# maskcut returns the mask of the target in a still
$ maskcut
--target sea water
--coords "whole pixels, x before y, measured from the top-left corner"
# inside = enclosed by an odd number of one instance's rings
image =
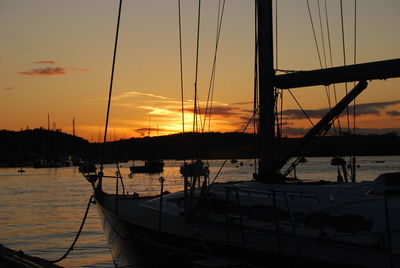
[[[24,168],[25,172],[21,173],[15,168],[0,168],[0,243],[8,247],[18,250],[22,250],[28,254],[51,260],[56,259],[63,255],[70,246],[79,228],[89,199],[92,194],[92,187],[78,171],[78,167],[40,169]],[[114,267],[111,255],[101,227],[99,217],[93,204],[90,209],[84,228],[74,249],[67,258],[58,264],[65,267]],[[182,161],[167,160],[165,164],[164,172],[159,174],[137,174],[129,178],[129,167],[133,162],[119,164],[119,168],[123,177],[125,192],[132,193],[152,194],[160,192],[160,176],[165,177],[164,190],[172,192],[182,190],[182,178],[178,172]],[[380,173],[400,171],[400,156],[365,156],[357,158],[357,181],[374,180]],[[299,164],[296,171],[298,177],[308,179],[326,180],[335,181],[337,176],[337,168],[330,165],[330,157],[307,157],[307,162]],[[238,160],[235,164],[228,160],[216,178],[216,182],[251,180],[255,169],[254,160]],[[225,160],[212,160],[208,162],[210,166],[210,179],[213,180],[223,164]],[[104,179],[105,191],[115,193],[115,179]],[[116,165],[105,165],[105,175],[114,175],[117,170]],[[142,161],[135,161],[134,165],[142,165]],[[120,193],[122,188],[120,184]]]

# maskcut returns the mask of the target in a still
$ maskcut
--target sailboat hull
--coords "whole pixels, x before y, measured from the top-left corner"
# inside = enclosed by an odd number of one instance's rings
[[[117,267],[159,267],[167,265],[169,267],[191,267],[203,262],[217,262],[232,265],[238,265],[236,267],[244,267],[244,263],[248,263],[251,256],[251,261],[263,266],[267,265],[266,260],[266,255],[262,252],[243,252],[243,248],[221,243],[210,243],[199,238],[187,237],[162,231],[126,221],[104,207],[101,202],[97,201],[97,209],[102,222],[102,226],[112,253],[113,259]]]
[[[114,261],[117,267],[159,267],[167,265],[169,267],[228,267],[246,267],[250,266],[261,267],[297,267],[301,264],[313,267],[358,267],[388,267],[389,261],[388,255],[373,260],[383,265],[376,266],[355,264],[358,258],[369,257],[374,254],[366,250],[360,251],[356,249],[323,245],[319,243],[310,243],[302,242],[303,257],[297,250],[293,237],[287,237],[283,235],[279,237],[279,247],[276,233],[269,234],[264,233],[250,243],[236,239],[234,231],[231,232],[231,240],[225,239],[225,233],[222,229],[214,235],[210,235],[206,229],[197,229],[200,225],[178,222],[175,217],[174,229],[168,222],[168,218],[163,219],[161,231],[157,223],[158,212],[154,210],[145,211],[140,208],[148,201],[152,202],[153,198],[143,198],[121,197],[118,211],[121,215],[125,213],[124,208],[127,202],[133,214],[129,217],[118,215],[115,203],[115,196],[106,194],[101,192],[96,195],[97,206],[107,240],[109,244]],[[344,253],[354,260],[347,265],[333,256],[343,256]],[[262,247],[252,246],[262,242]],[[240,233],[236,233],[236,238],[240,237]],[[136,214],[136,218],[131,217]]]

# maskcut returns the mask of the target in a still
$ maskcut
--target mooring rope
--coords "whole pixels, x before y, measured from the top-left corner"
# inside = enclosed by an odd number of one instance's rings
[[[90,208],[91,203],[92,204],[94,196],[92,195],[89,199],[85,213],[83,218],[79,229],[76,235],[74,240],[71,245],[63,256],[55,260],[49,260],[49,262],[53,263],[57,263],[66,258],[71,251],[73,250],[76,243],[77,242],[83,228]]]

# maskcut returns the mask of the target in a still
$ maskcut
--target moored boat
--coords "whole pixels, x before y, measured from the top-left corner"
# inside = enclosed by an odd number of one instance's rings
[[[144,165],[140,166],[133,165],[129,167],[131,173],[159,173],[163,172],[164,167],[164,163],[162,160],[154,159],[144,160]]]

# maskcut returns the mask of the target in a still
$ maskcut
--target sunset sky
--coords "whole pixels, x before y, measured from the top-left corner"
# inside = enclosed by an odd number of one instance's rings
[[[77,135],[92,141],[99,141],[104,128],[106,108],[110,79],[118,4],[118,0],[0,0],[0,129],[16,130],[41,127],[47,128],[47,117],[50,113],[51,128],[55,127],[72,134],[72,120],[75,116]],[[182,131],[179,61],[178,16],[177,0],[124,0],[123,5],[110,120],[110,140],[146,136],[150,125],[151,136],[170,134]],[[254,48],[254,0],[226,0],[218,53],[211,131],[240,131],[252,113]],[[400,58],[400,0],[362,0],[357,2],[357,63]],[[307,70],[320,68],[306,1],[290,0],[278,0],[278,69],[289,70]],[[357,127],[361,133],[383,133],[396,130],[400,133],[400,78],[384,81],[372,81],[364,93],[357,99],[358,107]],[[182,0],[184,87],[186,131],[191,130],[194,83],[196,38],[197,0]],[[201,108],[205,106],[214,52],[217,20],[218,0],[202,0],[198,87]],[[339,0],[320,1],[325,50],[328,57],[328,49],[325,14],[325,1],[327,4],[334,67],[343,65],[343,59]],[[328,106],[324,87],[312,87],[291,90],[315,124]],[[284,92],[285,135],[290,136],[302,134],[311,125],[301,114],[299,108],[289,93]],[[354,0],[343,0],[347,65],[354,63]],[[316,0],[309,0],[313,20],[322,56],[323,48]],[[344,95],[344,85],[336,85],[339,99]],[[342,117],[342,126],[346,124]]]

